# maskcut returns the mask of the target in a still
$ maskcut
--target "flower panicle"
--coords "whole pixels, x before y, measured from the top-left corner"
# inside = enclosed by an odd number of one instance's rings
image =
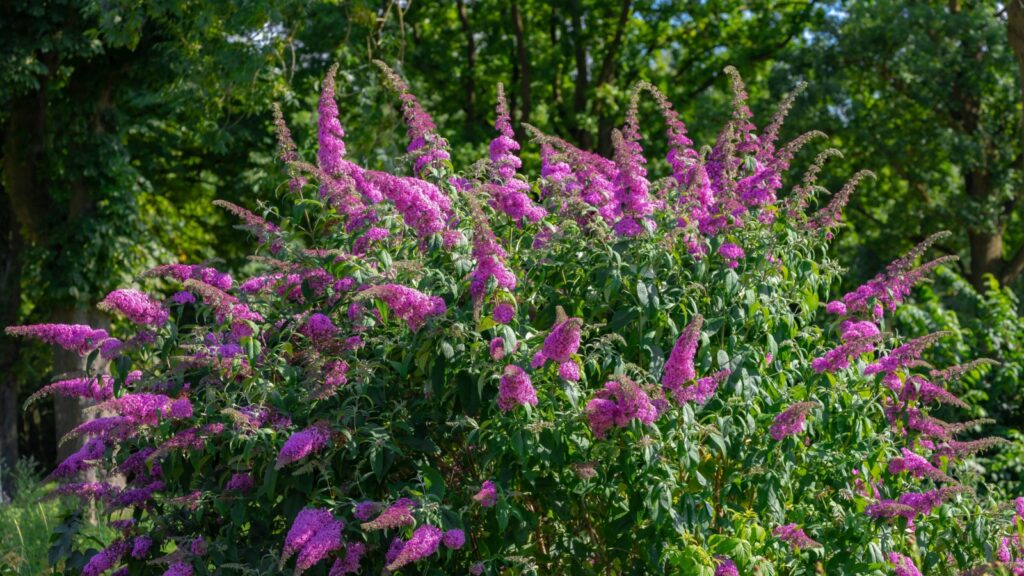
[[[853,193],[861,182],[867,178],[876,179],[875,174],[868,170],[861,170],[853,175],[839,191],[830,199],[829,203],[809,218],[806,225],[807,229],[824,229],[834,227],[841,223],[842,212]]]

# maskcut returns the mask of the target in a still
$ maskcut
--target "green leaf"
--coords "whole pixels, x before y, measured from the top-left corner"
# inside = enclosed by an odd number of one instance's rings
[[[637,296],[641,306],[647,307],[649,303],[649,299],[648,288],[644,282],[638,282],[636,290]]]

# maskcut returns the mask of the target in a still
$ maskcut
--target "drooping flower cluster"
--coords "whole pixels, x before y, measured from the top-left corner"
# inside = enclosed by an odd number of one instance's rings
[[[407,542],[403,544],[401,550],[393,560],[387,565],[387,569],[392,571],[425,558],[435,553],[442,538],[442,532],[439,528],[428,525],[424,525],[417,528]]]
[[[470,275],[470,293],[476,302],[481,301],[485,294],[489,281],[493,278],[497,287],[511,292],[516,289],[517,279],[506,263],[507,255],[488,224],[486,217],[478,207],[474,207],[473,212],[475,220],[472,255],[476,262],[476,266]],[[511,304],[501,303],[495,310],[495,314],[504,316],[507,310],[511,309]],[[506,324],[511,318],[505,320],[495,319]]]
[[[949,232],[940,232],[930,236],[916,246],[906,254],[889,265],[884,272],[862,285],[852,292],[845,294],[840,301],[830,302],[827,310],[831,313],[843,315],[860,313],[869,310],[878,317],[884,309],[892,310],[909,295],[912,287],[938,266],[955,259],[955,256],[940,257],[915,268],[912,264],[935,243],[948,236]]]
[[[922,492],[910,492],[902,494],[896,500],[884,499],[870,505],[866,508],[865,513],[873,518],[886,519],[901,516],[911,520],[917,515],[927,515],[940,506],[948,499],[958,494],[970,492],[967,487],[957,485],[938,488]]]
[[[773,439],[779,441],[783,440],[786,436],[795,435],[803,431],[803,426],[809,411],[814,408],[816,404],[812,402],[800,402],[792,405],[776,416],[769,432]]]
[[[796,524],[792,524],[783,525],[776,527],[773,531],[774,536],[787,543],[795,550],[806,548],[819,548],[823,545],[812,539]]]
[[[189,280],[197,280],[223,291],[232,289],[234,282],[230,275],[219,271],[214,268],[203,265],[170,264],[155,267],[142,274],[146,277],[168,277],[173,278],[182,284]]]
[[[396,210],[401,214],[406,225],[413,230],[422,240],[445,230],[450,214],[451,206],[450,199],[446,196],[433,184],[416,178],[394,176],[383,172],[365,171],[366,183],[376,188],[384,198],[391,202]]]
[[[888,559],[893,566],[895,576],[923,576],[917,567],[911,558],[896,552],[889,552]]]
[[[366,297],[380,298],[388,307],[395,316],[404,321],[410,330],[415,331],[422,327],[430,317],[444,314],[447,308],[443,298],[435,296],[430,296],[410,287],[397,284],[385,284],[370,288],[362,293]]]
[[[697,314],[683,330],[673,347],[665,366],[665,370],[662,380],[662,385],[677,398],[677,401],[681,403],[680,395],[684,386],[696,378],[696,370],[694,361],[703,323],[703,317]]]
[[[14,336],[35,338],[45,343],[57,346],[84,356],[96,348],[105,340],[110,338],[106,330],[96,329],[86,325],[50,324],[37,324],[39,325],[11,326],[4,328],[7,334]]]
[[[416,506],[415,501],[407,498],[403,498],[398,500],[373,520],[362,524],[361,526],[363,530],[377,530],[394,528],[413,524],[415,521],[412,515],[412,511]]]
[[[332,566],[329,572],[329,576],[341,576],[345,574],[358,574],[361,568],[360,564],[363,556],[366,552],[366,544],[357,541],[348,543],[346,549],[344,558],[338,558]]]
[[[634,419],[648,425],[653,423],[658,417],[658,412],[647,393],[635,383],[625,378],[621,378],[606,383],[587,404],[587,414],[591,429],[596,437],[603,438],[612,427],[625,428]]]
[[[111,569],[116,566],[129,551],[128,543],[123,540],[118,540],[92,557],[82,570],[82,576],[98,576]]]
[[[882,338],[876,325],[869,321],[858,322],[844,321],[840,326],[841,339],[843,343],[822,356],[812,360],[811,367],[818,373],[826,372],[835,373],[849,367],[851,358],[858,358],[875,350],[877,342]]]
[[[282,447],[277,457],[276,468],[280,468],[304,458],[309,455],[322,449],[328,444],[330,437],[329,430],[321,425],[314,425],[291,435]]]
[[[501,410],[507,412],[523,405],[537,405],[538,399],[530,377],[522,368],[516,365],[510,365],[505,368],[499,384],[498,405]]]
[[[286,536],[284,545],[279,562],[282,567],[292,556],[297,554],[295,573],[300,574],[322,560],[330,553],[342,547],[341,531],[344,527],[344,522],[335,519],[329,510],[324,509],[304,508],[299,512]]]
[[[494,506],[497,502],[497,493],[495,485],[490,479],[483,482],[483,483],[479,491],[473,496],[473,500],[475,501],[485,508]]]
[[[162,325],[167,321],[168,312],[161,304],[142,292],[134,289],[118,289],[109,293],[98,305],[99,309],[119,312],[136,324],[157,327]]]
[[[889,463],[888,470],[891,474],[898,474],[903,472],[907,472],[911,475],[917,478],[928,478],[936,481],[947,482],[954,482],[951,478],[931,464],[923,457],[906,448],[902,448],[902,456],[892,458]]]
[[[92,376],[75,378],[54,382],[43,387],[31,395],[25,403],[30,403],[41,397],[49,395],[88,399],[99,401],[109,400],[113,394],[113,378],[105,374],[98,376]]]
[[[570,361],[573,355],[580,349],[583,320],[579,318],[564,318],[564,312],[562,318],[558,319],[545,339],[540,353],[543,360],[542,364],[550,360],[559,364]]]

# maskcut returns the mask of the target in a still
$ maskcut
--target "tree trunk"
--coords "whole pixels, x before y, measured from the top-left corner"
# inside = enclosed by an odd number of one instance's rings
[[[463,72],[464,76],[465,101],[464,108],[467,128],[474,131],[477,121],[475,79],[476,47],[472,29],[469,21],[468,12],[464,0],[457,0],[457,12],[466,41],[466,66]]]
[[[3,130],[2,146],[3,196],[0,200],[0,323],[1,327],[17,324],[20,312],[23,233],[36,242],[46,239],[47,221],[52,203],[45,181],[40,181],[37,167],[44,159],[47,143],[47,98],[48,76],[42,75],[37,78],[39,86],[37,90],[18,97],[11,104],[10,114]],[[13,466],[19,457],[18,442],[19,419],[18,390],[14,367],[18,360],[20,343],[0,332],[0,455],[7,466]],[[57,59],[54,51],[44,56],[43,61],[52,71],[55,67]]]
[[[582,116],[586,114],[587,94],[589,84],[588,77],[587,52],[582,22],[582,11],[579,0],[571,0],[570,5],[572,28],[572,37],[574,48],[576,71],[575,85],[573,103],[573,116],[572,120],[574,138],[578,146],[584,149],[590,148],[592,141],[592,134],[581,126],[580,120]]]
[[[622,44],[625,30],[632,4],[632,0],[622,0],[620,12],[613,37],[605,51],[600,71],[595,84],[595,89],[600,88],[614,79],[617,66],[619,51]],[[598,119],[598,135],[597,150],[599,154],[610,156],[612,152],[612,133],[616,120],[603,114],[601,100],[595,100],[592,112]]]
[[[19,317],[21,268],[22,264],[21,254],[22,242],[21,235],[7,196],[0,197],[0,327],[17,324]],[[6,476],[7,472],[18,461],[18,426],[20,410],[18,403],[18,385],[14,369],[19,353],[19,341],[0,332],[0,474]]]
[[[528,49],[526,45],[525,30],[522,15],[518,6],[518,2],[513,2],[511,8],[512,21],[516,43],[518,66],[520,74],[519,84],[520,100],[520,113],[519,122],[524,123],[529,123],[532,109],[530,84],[531,78]]]
[[[1024,0],[1008,0],[1007,5],[1007,17],[1009,42],[1017,61],[1019,88],[1021,92],[1021,102],[1024,103]],[[1024,270],[1024,242],[1017,249],[1014,256],[1005,268],[1002,280],[1003,284],[1010,284],[1016,281]],[[1022,152],[1019,157],[1018,169],[1024,169],[1024,116],[1020,119]],[[1024,190],[1016,190],[1014,199],[1009,203],[1009,211],[1013,208],[1024,194]]]
[[[985,227],[974,229],[968,229],[968,234],[971,261],[970,265],[971,281],[975,288],[982,290],[985,284],[985,276],[991,274],[996,280],[1001,281],[1005,262],[1003,258],[1003,234],[1002,225],[997,222],[992,222],[995,228]],[[989,176],[982,172],[972,172],[965,175],[965,184],[968,197],[978,201],[984,201],[991,192],[991,184]]]
[[[44,181],[40,177],[37,168],[44,159],[49,139],[47,133],[47,77],[37,77],[40,85],[37,90],[15,99],[11,106],[10,115],[4,133],[2,168],[4,180],[3,184],[14,218],[33,242],[45,241],[48,217],[51,213],[52,200]]]

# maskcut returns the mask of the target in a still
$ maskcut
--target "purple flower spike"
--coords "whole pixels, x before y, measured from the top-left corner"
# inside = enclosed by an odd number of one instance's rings
[[[503,413],[522,405],[537,405],[538,401],[536,393],[529,376],[523,369],[515,365],[510,365],[505,368],[504,373],[500,380],[498,404]]]
[[[140,325],[157,327],[162,325],[168,320],[168,312],[161,304],[142,292],[134,289],[120,289],[110,292],[98,306],[102,310],[115,311],[122,314],[134,323]]]

